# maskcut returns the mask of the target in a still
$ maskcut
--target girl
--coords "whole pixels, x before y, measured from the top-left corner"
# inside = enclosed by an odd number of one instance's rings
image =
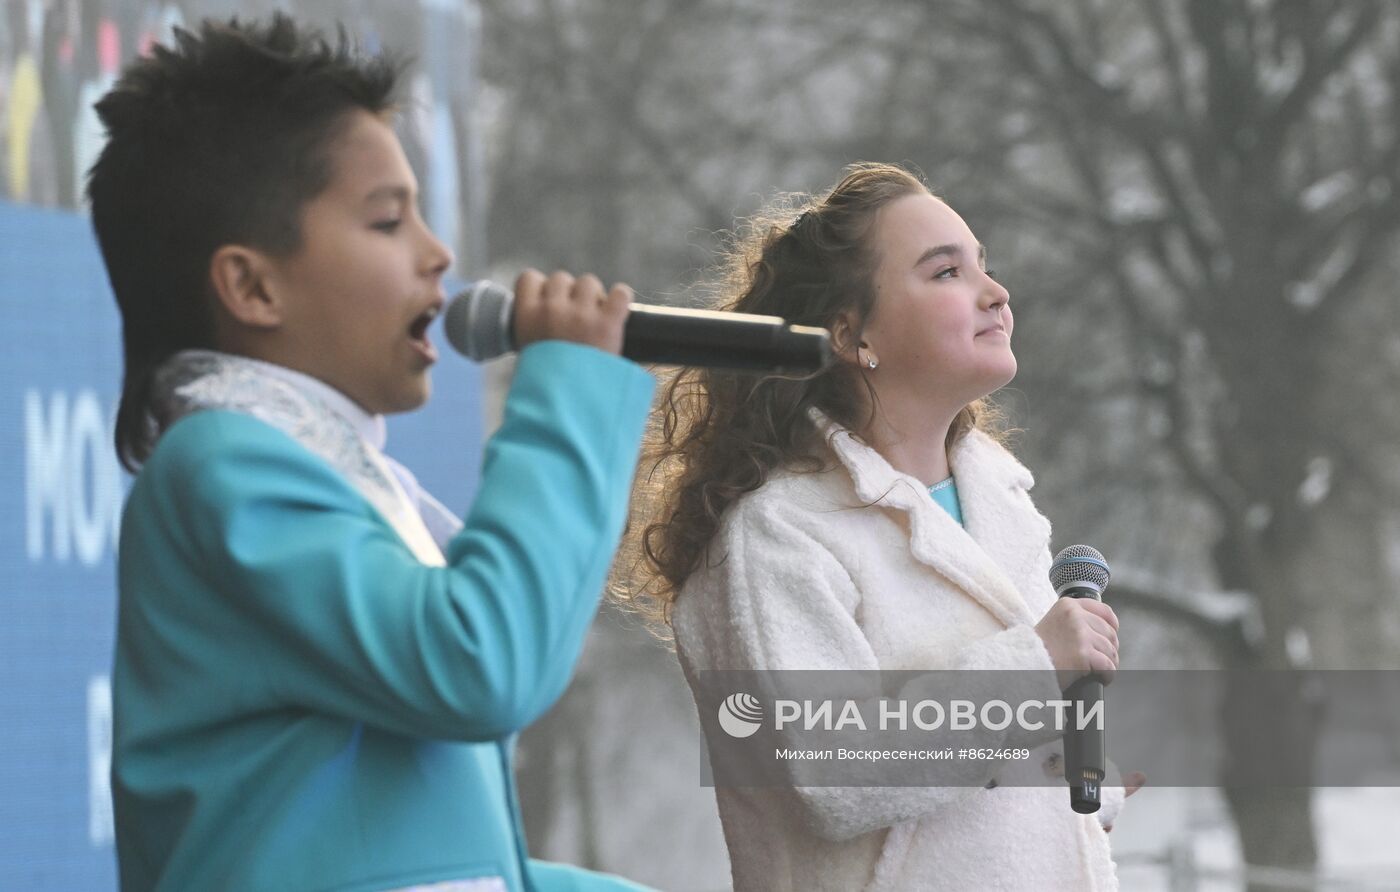
[[[1027,496],[1033,479],[992,433],[986,396],[1008,383],[1016,372],[1008,291],[986,270],[986,253],[961,217],[901,167],[857,165],[820,201],[753,221],[731,257],[727,308],[828,328],[839,360],[831,369],[801,381],[689,372],[671,383],[655,460],[666,470],[659,520],[641,531],[648,579],[632,603],[671,624],[683,670],[696,693],[704,670],[819,670],[1028,669],[1023,695],[1053,700],[1074,677],[1117,666],[1117,619],[1103,603],[1057,599],[1048,582],[1050,525]],[[1064,785],[1011,786],[994,763],[980,787],[798,787],[794,789],[717,788],[736,889],[1114,889],[1117,884],[1104,830],[1122,803],[1123,788],[1106,788],[1099,819],[1072,813]],[[1016,770],[1062,772],[1053,754],[1042,748]]]

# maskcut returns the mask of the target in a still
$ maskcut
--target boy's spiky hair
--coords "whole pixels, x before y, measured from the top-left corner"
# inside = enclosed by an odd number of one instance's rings
[[[132,471],[147,457],[152,446],[146,416],[152,376],[159,365],[179,350],[213,346],[213,318],[209,263],[217,247],[238,243],[284,257],[299,249],[301,208],[328,186],[331,176],[330,145],[354,109],[380,114],[392,109],[401,63],[393,57],[361,55],[342,30],[334,44],[279,13],[266,23],[204,21],[196,32],[177,29],[173,43],[132,64],[96,106],[109,140],[88,175],[87,190],[94,228],[123,320],[124,378],[115,439],[119,459]]]

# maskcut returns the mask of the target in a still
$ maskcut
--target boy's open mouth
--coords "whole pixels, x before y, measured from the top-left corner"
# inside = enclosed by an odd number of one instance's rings
[[[416,341],[427,343],[427,330],[440,311],[440,307],[435,305],[427,309],[414,320],[408,330],[409,337]]]

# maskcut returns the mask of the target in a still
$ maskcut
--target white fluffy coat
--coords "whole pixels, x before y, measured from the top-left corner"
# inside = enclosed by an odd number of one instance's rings
[[[705,566],[686,582],[675,606],[674,625],[680,661],[693,688],[704,669],[1040,669],[1007,697],[1057,699],[1050,657],[1033,628],[1057,597],[1048,582],[1050,525],[1027,495],[1034,478],[1006,449],[978,430],[963,437],[950,453],[966,530],[933,501],[920,481],[894,470],[877,452],[814,411],[838,462],[816,474],[775,473],[763,487],[739,499],[726,513]],[[1035,747],[1030,760],[988,770],[997,787],[812,787],[789,789],[716,789],[737,892],[792,890],[1060,890],[1107,892],[1119,888],[1105,833],[1122,804],[1123,787],[1105,785],[1099,816],[1079,816],[1070,810],[1065,786],[1011,786],[1016,771],[1049,771],[1048,757],[1061,746],[1013,727],[1006,736],[982,745]]]

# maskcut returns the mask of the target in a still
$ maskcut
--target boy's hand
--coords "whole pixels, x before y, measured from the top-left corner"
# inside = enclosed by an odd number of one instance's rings
[[[515,290],[513,334],[517,350],[539,340],[558,339],[590,345],[614,354],[620,354],[623,338],[623,327],[632,297],[632,290],[624,284],[615,284],[605,294],[601,281],[591,273],[577,278],[564,271],[557,271],[546,277],[537,270],[528,269],[516,279]]]

